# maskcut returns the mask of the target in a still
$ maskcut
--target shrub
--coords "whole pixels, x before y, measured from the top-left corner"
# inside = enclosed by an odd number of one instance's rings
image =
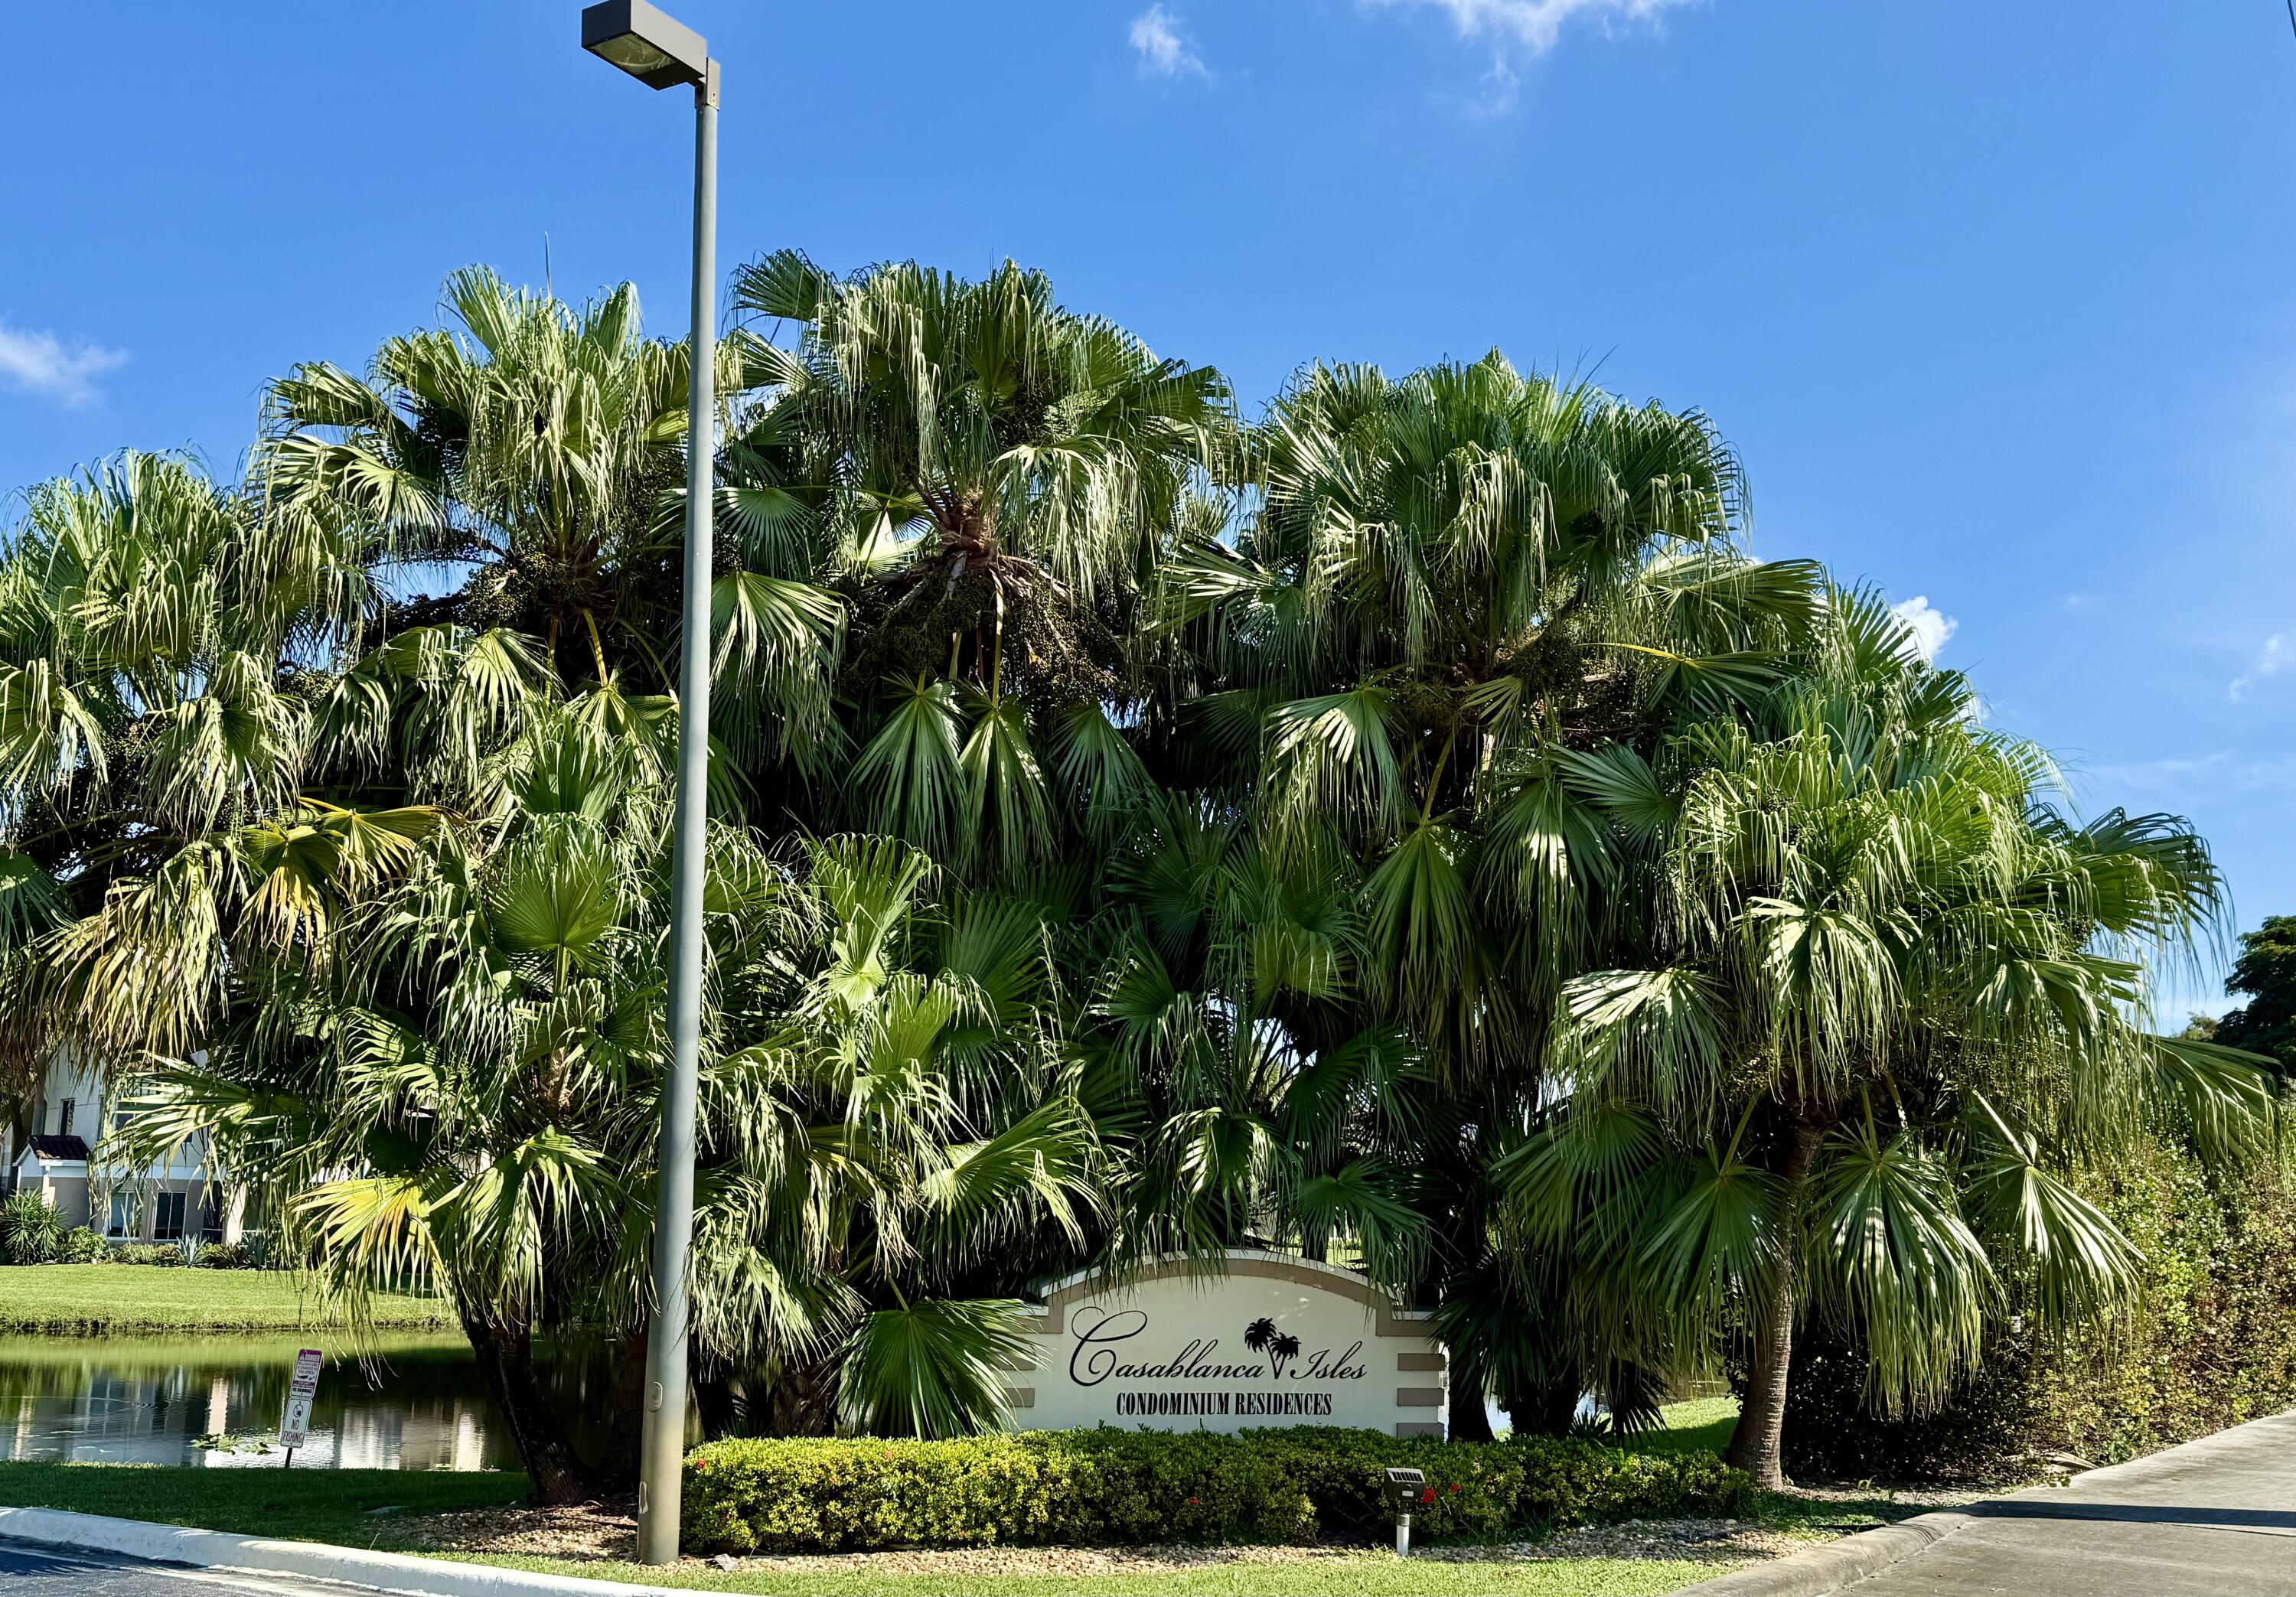
[[[1990,1339],[1975,1372],[1934,1412],[1884,1418],[1865,1412],[1866,1360],[1862,1353],[1821,1326],[1797,1334],[1792,1351],[1783,1447],[1785,1470],[1797,1479],[1988,1484],[2012,1479],[2031,1471],[2030,1430],[2037,1405],[2029,1338],[2000,1334]]]
[[[62,1227],[56,1211],[37,1192],[17,1192],[0,1205],[0,1255],[11,1265],[24,1265],[51,1263],[54,1259]]]
[[[107,1245],[102,1234],[88,1227],[81,1226],[69,1229],[61,1233],[55,1251],[55,1262],[69,1265],[82,1265],[102,1261],[107,1255]]]
[[[193,1262],[198,1267],[215,1269],[242,1269],[254,1267],[255,1261],[247,1249],[241,1244],[230,1243],[207,1243],[199,1248]]]
[[[1742,1503],[1748,1480],[1709,1453],[1644,1457],[1567,1438],[1462,1444],[1327,1428],[1291,1428],[1240,1433],[1071,1430],[935,1441],[824,1438],[727,1440],[701,1447],[687,1459],[684,1528],[689,1548],[829,1553],[914,1545],[1292,1543],[1383,1537],[1390,1523],[1382,1470],[1390,1464],[1422,1468],[1432,1495],[1414,1519],[1423,1537],[1488,1538],[1512,1532],[1636,1518],[1729,1514]]]
[[[1996,1332],[1978,1369],[1935,1413],[1886,1420],[1863,1412],[1864,1361],[1819,1326],[1796,1338],[1784,1444],[1788,1471],[1816,1478],[1992,1482],[2035,1472],[2042,1456],[2070,1454],[2097,1464],[2115,1462],[2296,1405],[2296,1192],[2270,1163],[2217,1183],[2174,1144],[2146,1141],[2124,1151],[2112,1170],[2086,1179],[2086,1190],[2144,1254],[2143,1301],[2135,1313],[2061,1340],[2033,1338],[2021,1325]]]
[[[2092,1193],[2146,1256],[2144,1309],[2123,1324],[2096,1329],[2065,1346],[2038,1350],[2033,1371],[2035,1411],[2028,1430],[2036,1451],[2072,1453],[2098,1463],[2113,1462],[2296,1405],[2296,1196],[2287,1177],[2269,1164],[2222,1182],[2212,1182],[2190,1160],[2156,1148],[2120,1167]]]
[[[160,1266],[183,1266],[187,1261],[181,1243],[130,1241],[113,1245],[111,1251],[111,1262],[126,1265]]]

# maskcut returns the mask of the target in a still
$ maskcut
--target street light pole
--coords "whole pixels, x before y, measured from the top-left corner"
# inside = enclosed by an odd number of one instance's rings
[[[671,1564],[678,1556],[690,1319],[687,1282],[693,1225],[695,1126],[703,971],[712,545],[717,128],[720,71],[701,38],[643,0],[607,0],[583,12],[583,45],[655,88],[691,84],[696,109],[687,489],[679,696],[680,717],[673,845],[672,934],[668,1003],[671,1059],[662,1101],[652,1263],[655,1312],[648,1344],[638,1500],[638,1559],[646,1564]]]

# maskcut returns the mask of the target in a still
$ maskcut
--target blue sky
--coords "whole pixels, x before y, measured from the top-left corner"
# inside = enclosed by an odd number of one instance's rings
[[[2243,924],[2296,905],[2287,827],[2296,770],[2296,41],[2279,0],[1188,0],[988,4],[676,0],[725,62],[723,260],[791,243],[840,268],[907,255],[970,272],[1008,256],[1049,271],[1068,303],[1117,317],[1167,354],[1220,364],[1253,407],[1311,356],[1411,364],[1502,347],[1519,364],[1593,371],[1613,390],[1707,410],[1748,460],[1761,553],[1816,555],[1923,612],[1945,662],[1973,672],[1997,724],[2040,739],[2064,758],[2081,807],[2174,810],[2196,820],[2229,870]],[[10,22],[11,77],[0,127],[0,490],[39,480],[123,446],[191,448],[229,472],[252,434],[262,382],[299,358],[360,364],[381,337],[430,320],[442,276],[472,261],[531,281],[578,295],[632,278],[659,332],[682,333],[690,122],[681,95],[652,95],[578,51],[576,3],[143,4],[37,7]],[[2185,977],[2164,1007],[2210,1001],[2213,979]]]

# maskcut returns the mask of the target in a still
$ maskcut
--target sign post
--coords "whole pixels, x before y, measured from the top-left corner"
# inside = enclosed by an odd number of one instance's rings
[[[286,1452],[283,1468],[291,1469],[293,1451],[307,1444],[311,1410],[323,1362],[321,1349],[299,1350],[280,1424],[280,1441]]]

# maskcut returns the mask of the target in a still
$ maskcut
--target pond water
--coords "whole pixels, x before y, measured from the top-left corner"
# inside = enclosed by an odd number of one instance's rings
[[[456,1335],[389,1338],[362,1361],[341,1337],[323,1332],[297,1337],[212,1336],[201,1339],[0,1337],[0,1460],[275,1468],[286,1462],[278,1451],[255,1452],[251,1444],[275,1437],[298,1348],[316,1346],[327,1355],[314,1404],[308,1446],[297,1452],[292,1466],[467,1470],[518,1467],[515,1450],[466,1343]],[[582,1401],[605,1376],[603,1348],[561,1349],[545,1358],[546,1378],[570,1415],[590,1406]],[[234,1439],[236,1450],[199,1445],[217,1435]]]

